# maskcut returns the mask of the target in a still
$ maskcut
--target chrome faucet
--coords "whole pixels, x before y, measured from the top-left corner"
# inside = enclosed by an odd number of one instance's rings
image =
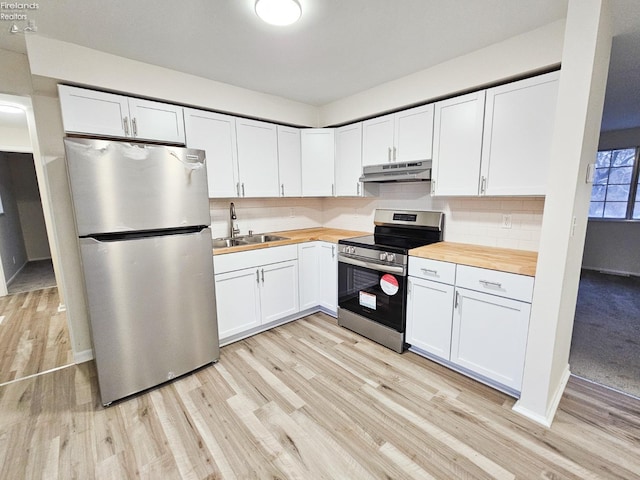
[[[235,207],[233,202],[231,202],[230,205],[230,238],[235,238],[236,235],[240,233],[240,230],[235,222],[234,224],[234,222],[237,218],[235,211]]]

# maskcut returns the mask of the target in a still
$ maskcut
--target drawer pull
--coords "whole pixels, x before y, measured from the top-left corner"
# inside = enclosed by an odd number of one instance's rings
[[[429,268],[421,268],[422,272],[428,275],[433,275],[438,276],[438,272],[437,270],[433,270]]]
[[[488,287],[502,288],[502,284],[498,282],[493,282],[485,280],[479,280],[479,281],[483,286]]]

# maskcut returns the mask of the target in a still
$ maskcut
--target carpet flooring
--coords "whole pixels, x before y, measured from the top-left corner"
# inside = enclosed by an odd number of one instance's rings
[[[29,261],[7,287],[8,293],[11,294],[26,292],[56,286],[56,282],[52,263],[51,259],[44,259],[46,260]]]
[[[569,364],[572,373],[576,375],[606,386],[640,397],[640,277],[624,277],[583,270],[581,276],[577,303]]]

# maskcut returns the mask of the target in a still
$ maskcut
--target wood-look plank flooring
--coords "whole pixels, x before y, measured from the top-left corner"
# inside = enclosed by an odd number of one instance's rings
[[[48,288],[0,297],[0,384],[73,363],[73,357],[65,312],[58,312],[59,299],[57,287]]]
[[[335,320],[319,313],[222,348],[220,363],[104,409],[100,404],[93,363],[85,363],[0,387],[0,478],[121,479],[135,478],[170,479],[551,479],[640,478],[640,401],[577,379],[571,379],[552,427],[548,430],[512,412],[513,399],[409,352],[399,355],[337,326]]]

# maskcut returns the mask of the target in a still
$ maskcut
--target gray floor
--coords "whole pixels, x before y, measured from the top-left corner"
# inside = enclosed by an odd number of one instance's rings
[[[581,276],[569,364],[573,374],[636,396],[640,398],[640,277],[623,277],[584,270]]]
[[[56,282],[52,263],[51,259],[44,259],[46,260],[29,261],[7,287],[9,294],[13,294],[56,286]]]

